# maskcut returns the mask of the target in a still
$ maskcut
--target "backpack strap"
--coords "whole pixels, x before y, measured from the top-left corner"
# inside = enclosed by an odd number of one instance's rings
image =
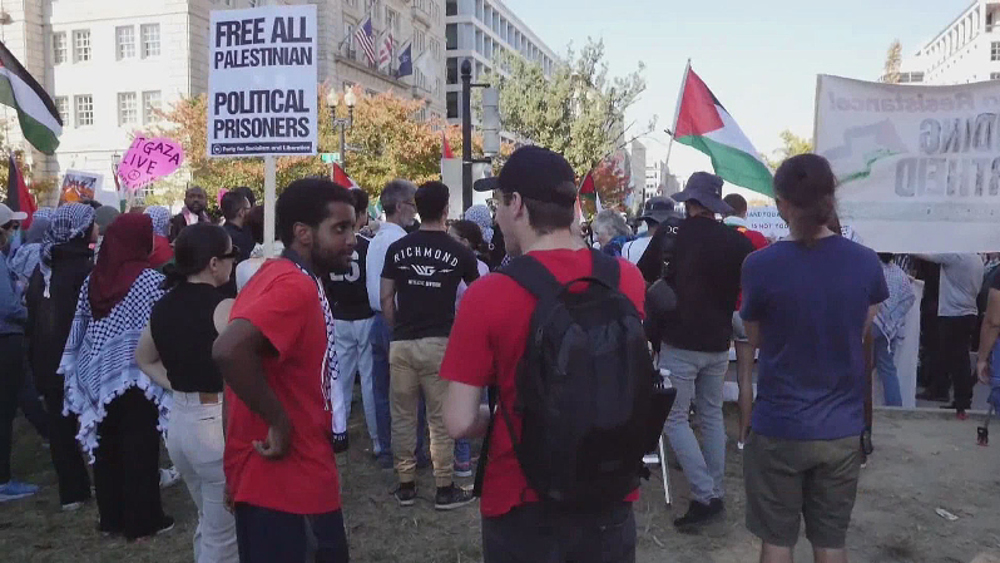
[[[562,289],[562,285],[544,265],[530,255],[523,255],[514,259],[506,266],[498,271],[509,277],[530,293],[537,299],[558,294]]]

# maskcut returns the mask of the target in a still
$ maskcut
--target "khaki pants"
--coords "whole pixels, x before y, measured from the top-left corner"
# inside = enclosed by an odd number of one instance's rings
[[[439,378],[439,372],[447,344],[447,337],[431,337],[414,340],[395,341],[390,344],[390,397],[392,420],[392,436],[391,441],[397,473],[401,484],[415,481],[416,461],[414,454],[417,441],[417,413],[420,391],[424,393],[427,421],[430,434],[430,449],[436,486],[447,487],[453,483],[454,441],[448,434],[443,419],[443,408],[448,389],[448,382]]]

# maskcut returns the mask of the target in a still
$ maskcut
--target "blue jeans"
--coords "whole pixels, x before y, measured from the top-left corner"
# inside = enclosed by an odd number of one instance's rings
[[[339,375],[347,420],[350,419],[355,378],[355,373],[360,374],[363,407],[370,438],[376,455],[382,451],[377,432],[378,427],[374,397],[372,348],[370,340],[374,318],[357,320],[334,320],[337,353],[340,371]]]
[[[677,396],[666,422],[665,429],[671,446],[690,484],[693,499],[706,504],[715,498],[724,498],[724,481],[726,436],[722,410],[724,378],[729,364],[728,352],[701,352],[682,350],[664,344],[660,353],[660,367],[671,371],[670,381],[677,390]],[[700,447],[689,422],[690,405],[693,401],[696,405],[696,413],[701,431],[702,443]]]
[[[372,326],[370,339],[373,363],[372,370],[375,415],[378,441],[373,447],[376,456],[385,455],[392,457],[391,439],[390,383],[389,352],[391,337],[391,332],[381,312],[376,312]],[[421,393],[418,410],[418,426],[416,452],[418,463],[422,465],[426,460],[424,453],[425,436],[427,429],[424,399]]]
[[[883,387],[884,402],[886,406],[901,407],[902,403],[900,385],[894,360],[895,352],[901,344],[903,337],[896,337],[890,343],[885,335],[879,330],[875,330],[875,335],[873,343],[876,369]]]
[[[461,464],[466,464],[471,463],[471,442],[467,439],[460,439],[455,440],[454,453],[454,461],[456,465]]]

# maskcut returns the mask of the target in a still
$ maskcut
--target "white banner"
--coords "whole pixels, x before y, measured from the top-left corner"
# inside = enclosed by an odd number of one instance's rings
[[[314,155],[317,151],[317,29],[315,5],[294,5],[238,10],[211,11],[210,35],[207,152],[209,157],[229,157],[275,155]]]
[[[777,208],[773,206],[767,207],[752,207],[747,210],[747,221],[749,229],[759,232],[771,241],[781,240],[789,235],[789,229],[787,224],[779,215]]]
[[[1000,251],[1000,81],[940,87],[882,84],[824,75],[818,76],[815,133],[815,151],[828,159],[839,179],[838,202],[842,221],[851,223],[867,245],[879,251],[902,253],[979,252]]]

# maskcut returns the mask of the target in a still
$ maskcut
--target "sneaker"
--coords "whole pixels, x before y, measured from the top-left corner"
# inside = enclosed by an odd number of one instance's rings
[[[967,420],[968,416],[966,410],[962,409],[958,409],[956,415],[957,419],[962,421]]]
[[[380,468],[384,470],[390,470],[394,468],[394,463],[393,458],[391,454],[386,453],[377,456],[377,462]]]
[[[473,474],[472,464],[471,461],[467,462],[457,462],[457,460],[454,464],[454,476],[461,478],[467,478],[472,476]]]
[[[660,459],[658,453],[652,452],[654,453],[649,453],[643,456],[643,461],[642,459],[644,465],[660,465]]]
[[[470,504],[476,500],[471,490],[463,489],[452,484],[447,487],[438,487],[435,499],[435,510],[452,510]]]
[[[77,511],[85,504],[81,501],[79,502],[73,502],[60,505],[63,512],[73,512]]]
[[[0,485],[0,502],[4,502],[26,498],[38,493],[39,487],[34,485],[18,482],[12,480],[4,484]]]
[[[164,534],[172,530],[175,526],[175,520],[173,517],[164,515],[162,520],[154,535],[159,535]]]
[[[180,475],[177,469],[173,465],[169,468],[165,469],[160,469],[160,488],[163,489],[167,488],[177,483],[180,479]]]
[[[674,520],[674,526],[678,528],[689,528],[708,523],[715,519],[724,509],[721,499],[714,499],[708,504],[702,503],[698,501],[692,500],[689,506],[688,512],[682,517]]]
[[[416,494],[415,483],[407,483],[405,484],[401,483],[393,493],[393,494],[400,506],[405,507],[415,505]]]

